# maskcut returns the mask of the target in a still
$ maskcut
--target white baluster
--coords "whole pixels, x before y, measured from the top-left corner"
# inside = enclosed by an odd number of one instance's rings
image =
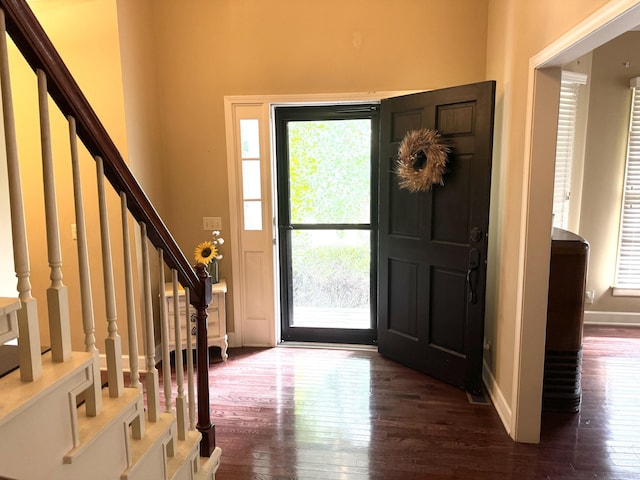
[[[109,225],[106,195],[104,181],[104,165],[101,157],[96,156],[97,184],[101,237],[103,270],[107,327],[108,335],[105,341],[105,345],[109,391],[110,397],[115,398],[120,397],[123,393],[124,384],[122,366],[122,355],[121,338],[118,333],[115,295]]]
[[[135,304],[130,241],[127,203],[125,191],[120,193],[121,203],[124,261],[125,287],[127,318],[127,329],[129,350],[130,386],[143,391],[139,376],[137,324],[135,309]],[[138,419],[131,424],[132,430],[132,438],[137,439],[143,438],[145,433],[145,417],[141,415]]]
[[[62,282],[62,263],[56,193],[52,152],[47,83],[46,73],[37,69],[39,101],[41,140],[46,225],[47,245],[51,284],[47,291],[47,300],[52,358],[55,362],[62,362],[68,360],[71,355],[71,346],[68,292],[67,288]]]
[[[164,388],[165,406],[165,411],[171,414],[172,410],[171,370],[169,341],[169,326],[166,301],[164,264],[163,253],[162,249],[158,249],[159,261],[159,282],[160,304],[160,319],[161,335],[162,357],[162,367]]]
[[[135,388],[142,389],[142,384],[140,383],[138,357],[139,353],[138,349],[137,326],[132,268],[131,251],[126,193],[120,192],[121,204],[123,240],[125,283],[127,320],[127,327],[129,351],[130,382],[130,386]]]
[[[85,339],[85,350],[94,355],[93,384],[87,391],[86,398],[86,407],[87,415],[94,416],[102,410],[101,380],[99,366],[99,352],[95,345],[95,326],[92,302],[92,293],[87,240],[82,193],[81,179],[77,141],[76,123],[74,117],[68,116],[71,156],[77,240],[82,319]]]
[[[187,409],[186,400],[184,396],[184,377],[182,353],[182,337],[178,280],[178,275],[177,270],[173,269],[172,272],[173,296],[173,308],[174,314],[173,323],[175,343],[175,366],[176,372],[177,394],[175,401],[178,436],[180,440],[186,439],[187,425]],[[189,326],[187,322],[187,337]]]
[[[189,430],[195,430],[196,426],[195,403],[194,365],[193,364],[193,346],[192,342],[193,338],[191,331],[193,327],[191,320],[190,290],[185,287],[186,333],[186,346],[187,368],[187,378],[189,421]]]
[[[149,421],[154,422],[158,421],[160,413],[159,396],[159,387],[158,372],[155,365],[155,346],[152,301],[150,263],[149,258],[147,232],[146,225],[140,222],[141,230],[142,256],[143,264],[143,289],[144,311],[146,365],[145,382],[147,393],[147,401],[148,417]]]
[[[26,381],[34,381],[42,376],[42,362],[40,348],[40,339],[37,306],[36,300],[31,296],[30,269],[24,207],[22,193],[14,114],[10,80],[9,66],[7,50],[7,40],[4,12],[0,10],[0,78],[7,162],[9,193],[15,269],[18,280],[17,285],[21,307],[17,312],[19,337],[18,345],[21,380]]]

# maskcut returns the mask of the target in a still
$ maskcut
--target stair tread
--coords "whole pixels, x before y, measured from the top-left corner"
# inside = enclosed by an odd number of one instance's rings
[[[184,463],[188,459],[192,458],[193,454],[198,452],[200,442],[202,435],[196,431],[188,431],[185,440],[177,440],[177,448],[174,456],[169,458],[167,462],[167,476],[169,479],[173,479],[176,473]]]
[[[42,376],[37,380],[30,382],[23,382],[20,378],[20,370],[15,370],[0,379],[0,391],[4,393],[0,397],[0,425],[17,415],[36,402],[54,388],[58,382],[81,369],[86,369],[94,360],[93,354],[86,352],[72,352],[69,360],[65,362],[53,362],[50,353],[42,355]]]
[[[210,457],[199,457],[200,465],[198,472],[194,474],[193,480],[210,480],[212,474],[215,474],[220,464],[220,462],[222,451],[220,447],[216,447],[212,453]]]
[[[166,438],[166,434],[171,431],[172,428],[176,423],[174,415],[170,413],[161,413],[157,422],[151,422],[146,419],[145,433],[142,439],[132,439],[130,443],[130,449],[131,457],[130,465],[121,476],[123,480],[134,473],[137,465],[144,457],[147,452],[149,452]]]
[[[125,419],[124,415],[130,416],[130,408],[142,399],[142,394],[138,388],[124,388],[122,396],[115,398],[109,397],[108,389],[102,389],[103,407],[98,415],[94,416],[81,415],[79,409],[78,422],[78,431],[80,444],[67,453],[64,458],[64,463],[72,463],[74,458],[87,449],[99,435],[99,433],[112,424]]]
[[[21,303],[18,298],[4,297],[0,297],[0,316],[6,315],[16,311],[20,309]]]

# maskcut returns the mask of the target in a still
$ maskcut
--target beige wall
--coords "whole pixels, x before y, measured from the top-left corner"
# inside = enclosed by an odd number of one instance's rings
[[[606,0],[542,0],[525,2],[516,0],[489,0],[489,30],[487,54],[487,77],[497,80],[497,103],[498,109],[494,155],[494,172],[492,218],[490,251],[495,255],[494,269],[489,271],[488,312],[486,323],[486,336],[492,347],[485,359],[507,406],[513,406],[514,394],[514,366],[517,360],[514,356],[514,346],[519,340],[518,322],[521,317],[520,302],[517,291],[521,276],[520,264],[524,246],[520,243],[522,228],[522,201],[526,130],[529,59],[603,5]],[[536,323],[544,329],[546,318],[537,318]],[[541,228],[550,228],[551,213],[549,209],[549,225]]]
[[[629,82],[631,78],[640,75],[640,32],[629,32],[594,50],[590,82],[591,87],[583,185],[583,194],[579,233],[591,243],[587,288],[595,291],[595,303],[586,307],[590,310],[614,312],[636,312],[640,310],[640,297],[612,297],[610,288],[614,282],[615,268],[624,173],[631,93]],[[630,62],[630,66],[625,68],[625,62]]]
[[[11,229],[11,220],[9,204],[8,179],[7,167],[5,161],[0,161],[0,263],[0,297],[16,297],[16,291],[17,279],[15,275]],[[5,141],[0,141],[0,159],[4,159],[6,154]],[[4,139],[3,130],[0,133],[0,138]]]
[[[122,153],[126,153],[126,136],[116,10],[113,0],[94,0],[79,2],[68,0],[56,0],[48,2],[31,2],[31,7]],[[11,48],[11,67],[25,208],[27,212],[27,234],[29,243],[32,291],[38,302],[42,343],[48,345],[48,319],[45,292],[50,283],[47,259],[40,153],[36,84],[35,76],[15,48]],[[64,284],[69,287],[69,292],[73,349],[84,349],[84,336],[82,332],[76,243],[71,237],[71,224],[75,223],[67,122],[50,101],[51,124],[62,251]],[[98,348],[103,349],[106,328],[100,242],[97,212],[96,175],[95,163],[84,149],[80,148],[82,176],[92,281],[93,300]],[[122,257],[121,235],[119,225],[119,198],[110,192],[109,203],[113,253],[116,259]],[[113,263],[117,282],[123,283],[121,263]],[[118,309],[120,318],[124,318],[124,300],[119,290]]]
[[[223,100],[224,95],[264,94],[335,93],[427,89],[485,80],[486,1],[460,0],[447,2],[404,0],[391,2],[379,0],[304,2],[293,0],[262,1],[258,0],[213,2],[201,0],[173,1],[157,2],[156,36],[161,67],[159,76],[166,175],[173,183],[168,209],[168,224],[187,256],[199,241],[207,238],[208,233],[202,230],[202,216],[222,216],[223,233],[229,231],[229,218]],[[221,263],[221,274],[231,285],[230,250],[234,246],[229,242],[224,245],[225,258]],[[229,314],[229,331],[235,330]]]
[[[128,145],[128,161],[130,167],[161,216],[163,216],[168,198],[165,190],[171,186],[165,184],[163,149],[163,139],[161,130],[162,114],[158,100],[159,91],[158,84],[158,70],[163,65],[158,57],[161,52],[156,52],[154,32],[154,0],[116,0],[117,8],[117,17],[122,70],[122,83]]]
[[[267,3],[255,0],[246,2],[172,1],[142,1],[92,0],[84,2],[56,0],[49,2],[32,2],[33,8],[84,91],[189,259],[195,245],[210,234],[202,229],[202,216],[222,216],[223,234],[229,230],[229,219],[223,103],[224,95],[252,94],[360,92],[374,90],[418,90],[485,80],[486,1],[469,0],[450,2],[383,1],[346,3],[335,0],[321,5],[285,0]],[[231,284],[231,243],[225,243],[221,273]],[[34,278],[40,291],[46,284],[45,271],[34,267]],[[75,250],[62,252],[68,269],[75,271]],[[61,214],[61,225],[67,226],[74,222],[68,211]],[[102,294],[101,279],[97,273],[94,298]],[[229,308],[229,331],[233,331],[233,311]],[[42,226],[33,235],[41,238],[45,233]],[[79,30],[68,29],[70,23],[79,24]]]

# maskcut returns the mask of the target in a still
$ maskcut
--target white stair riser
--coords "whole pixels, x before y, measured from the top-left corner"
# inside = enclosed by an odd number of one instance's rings
[[[123,422],[118,422],[102,430],[100,436],[92,442],[91,446],[76,459],[73,464],[61,465],[45,478],[53,480],[85,480],[89,478],[93,480],[114,480],[119,478],[121,472],[127,468],[127,448],[124,439],[127,434]]]
[[[134,471],[127,475],[123,475],[120,477],[112,477],[115,478],[120,478],[123,480],[141,480],[150,479],[167,480],[166,462],[166,453],[164,444],[160,444],[153,447],[152,451],[148,452],[136,465]]]
[[[86,370],[80,370],[68,376],[46,395],[34,402],[23,410],[20,415],[14,416],[0,427],[0,475],[17,478],[53,478],[49,475],[54,465],[61,465],[63,456],[73,447],[73,426],[76,414],[75,401],[68,393],[87,381]],[[30,462],[19,461],[15,459],[38,459]]]

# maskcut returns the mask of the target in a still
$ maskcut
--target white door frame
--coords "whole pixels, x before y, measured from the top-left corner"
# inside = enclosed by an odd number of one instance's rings
[[[248,346],[276,346],[280,337],[278,275],[278,260],[275,230],[275,161],[273,135],[273,110],[275,106],[372,103],[393,96],[415,93],[415,91],[377,92],[337,94],[273,95],[225,96],[224,101],[230,217],[230,237],[232,248],[232,299],[234,315],[234,332],[229,333],[229,343],[231,347]],[[260,138],[262,186],[263,228],[262,232],[247,232],[243,228],[242,178],[238,121],[246,115],[258,119],[261,126]],[[247,262],[251,262],[254,274],[247,275]],[[261,311],[261,315],[251,314]]]
[[[544,148],[551,143],[555,147],[555,131],[557,127],[557,115],[559,79],[554,79],[558,72],[558,67],[587,53],[640,24],[640,0],[612,0],[559,39],[530,59],[529,65],[524,162],[523,169],[523,200],[521,213],[518,300],[518,317],[516,321],[516,340],[514,359],[512,411],[510,433],[516,441],[538,443],[540,436],[541,404],[548,289],[548,267],[550,259],[551,204],[549,193],[553,187],[555,152],[553,148]],[[547,265],[546,273],[540,270],[539,265]]]

